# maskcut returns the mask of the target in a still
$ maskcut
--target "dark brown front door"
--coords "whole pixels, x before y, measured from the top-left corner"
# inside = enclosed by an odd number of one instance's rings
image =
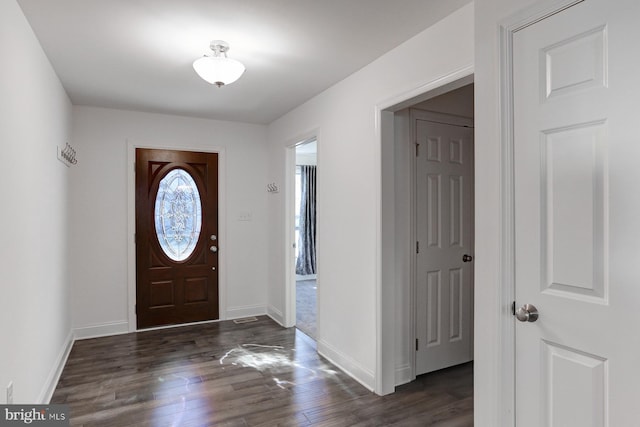
[[[136,149],[136,250],[137,290],[136,301],[137,327],[141,328],[218,319],[218,193],[218,154],[208,153],[147,149]]]

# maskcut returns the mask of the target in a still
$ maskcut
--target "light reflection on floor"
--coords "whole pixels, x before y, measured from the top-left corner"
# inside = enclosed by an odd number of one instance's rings
[[[321,377],[323,378],[335,376],[336,372],[327,365],[323,363],[316,369],[310,368],[295,360],[296,353],[296,349],[287,350],[281,346],[273,346],[249,343],[238,345],[238,346],[226,352],[220,360],[221,365],[227,364],[255,369],[260,372],[272,376],[274,383],[279,387],[283,389],[296,385],[295,381],[284,380],[279,378],[279,374],[292,374],[296,377],[298,381],[304,380],[306,382]]]
[[[190,387],[191,382],[189,378],[176,374],[171,374],[166,378],[160,375],[157,379],[159,384],[158,391],[160,393],[167,390],[172,390],[169,398],[172,403],[168,405],[157,407],[154,411],[155,415],[161,417],[168,417],[168,426],[173,427],[177,427],[181,425],[184,417],[189,412],[194,413],[193,409],[189,410],[187,404],[189,393],[191,392]],[[175,381],[183,382],[183,387],[175,387]],[[176,391],[180,391],[178,395],[174,395]],[[196,407],[195,411],[199,410]]]
[[[230,366],[254,369],[262,374],[278,388],[284,390],[288,390],[296,386],[306,387],[313,383],[315,388],[319,386],[318,381],[330,380],[336,382],[348,393],[352,393],[348,387],[344,385],[337,371],[330,365],[324,361],[317,361],[314,355],[316,350],[314,341],[300,331],[296,331],[296,336],[294,348],[288,349],[282,346],[253,343],[246,343],[240,344],[225,352],[219,360],[223,370],[225,366]],[[154,411],[157,416],[166,417],[170,427],[177,427],[181,425],[188,413],[190,419],[206,418],[211,416],[211,412],[215,412],[216,408],[209,403],[205,404],[199,404],[200,399],[191,395],[191,388],[192,382],[188,376],[172,373],[164,377],[160,375],[157,379],[159,386],[159,395],[164,390],[170,390],[172,404],[163,406]],[[307,398],[304,393],[292,393],[292,404],[303,405]],[[311,360],[315,360],[312,366],[307,366]]]

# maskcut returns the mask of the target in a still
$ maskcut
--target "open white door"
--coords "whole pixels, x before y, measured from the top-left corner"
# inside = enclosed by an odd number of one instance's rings
[[[636,0],[587,0],[515,32],[513,40],[515,239],[515,307],[522,322],[516,322],[516,421],[517,427],[640,426],[640,335],[634,332],[640,298],[640,271],[635,264],[640,254],[640,139],[636,125],[640,116],[640,57],[638,45],[640,38],[640,2]],[[531,304],[537,308],[540,317],[528,316],[524,304]]]
[[[440,114],[411,110],[416,140],[416,228],[417,232],[416,285],[416,375],[433,371],[473,360],[472,294],[473,290],[473,270],[472,265],[473,241],[473,120]]]

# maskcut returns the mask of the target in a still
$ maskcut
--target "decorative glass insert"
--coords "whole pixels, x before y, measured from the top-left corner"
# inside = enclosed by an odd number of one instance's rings
[[[194,180],[188,172],[183,169],[173,169],[160,182],[156,198],[154,212],[156,234],[161,247],[165,254],[174,261],[182,261],[188,258],[195,248],[201,231],[202,217],[202,211],[199,191]]]

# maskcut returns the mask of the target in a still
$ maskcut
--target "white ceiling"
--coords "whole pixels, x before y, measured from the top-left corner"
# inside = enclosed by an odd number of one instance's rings
[[[26,16],[74,104],[96,106],[267,124],[354,72],[471,0],[47,0],[17,0]],[[218,89],[201,80],[192,69],[192,62],[209,51],[209,41],[220,38],[230,43],[229,56],[244,63],[248,71],[235,83]]]

